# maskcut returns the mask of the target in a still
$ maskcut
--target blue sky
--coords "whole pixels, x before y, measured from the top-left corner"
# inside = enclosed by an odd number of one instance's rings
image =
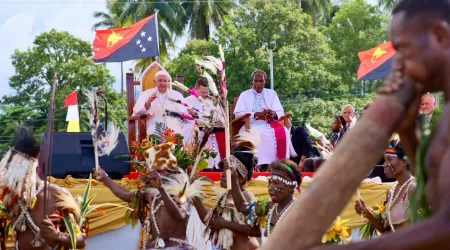
[[[94,32],[91,28],[95,20],[91,15],[96,11],[106,11],[105,4],[105,0],[0,0],[0,97],[4,95],[8,95],[13,93],[8,84],[8,78],[15,74],[10,58],[15,49],[24,50],[31,46],[36,35],[51,30],[53,27],[59,31],[67,31],[77,37],[89,42],[94,39]],[[108,63],[107,66],[112,74],[116,79],[114,86],[117,90],[120,90],[120,63]],[[182,37],[176,43],[177,49],[170,54],[176,54],[185,44],[188,38]],[[124,63],[124,72],[127,72],[132,66],[131,61]],[[368,2],[374,4],[377,0],[368,0]]]

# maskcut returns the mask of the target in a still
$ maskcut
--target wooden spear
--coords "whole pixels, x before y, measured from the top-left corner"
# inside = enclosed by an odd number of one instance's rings
[[[343,138],[333,155],[321,168],[308,188],[295,203],[290,211],[275,229],[262,249],[266,250],[283,249],[293,249],[300,250],[307,249],[319,243],[324,234],[349,201],[359,185],[377,162],[387,147],[389,138],[402,120],[406,112],[406,108],[414,98],[415,92],[413,82],[409,82],[394,94],[378,96],[366,115],[359,121],[356,127]]]
[[[54,116],[54,105],[55,101],[57,84],[58,82],[57,74],[55,71],[53,78],[52,90],[51,95],[49,108],[48,115],[47,141],[47,155],[45,164],[44,169],[44,187],[43,191],[44,195],[44,219],[48,214],[48,183],[47,185],[48,178],[51,174],[52,160],[53,138]]]

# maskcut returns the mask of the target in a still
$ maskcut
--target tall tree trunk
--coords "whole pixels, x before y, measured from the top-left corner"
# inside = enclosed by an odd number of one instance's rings
[[[210,39],[210,25],[208,24],[206,25],[205,26],[205,38],[208,42]]]

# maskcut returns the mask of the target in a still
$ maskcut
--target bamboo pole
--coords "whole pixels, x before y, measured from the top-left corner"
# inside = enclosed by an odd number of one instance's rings
[[[388,145],[388,141],[394,130],[398,126],[406,112],[406,108],[412,101],[415,93],[413,83],[407,83],[395,94],[378,96],[366,115],[361,119],[352,131],[347,134],[336,149],[333,156],[321,167],[310,186],[295,203],[290,211],[275,229],[261,250],[288,249],[294,249],[298,250],[307,249],[319,243],[324,234],[349,201],[359,185],[376,163]]]

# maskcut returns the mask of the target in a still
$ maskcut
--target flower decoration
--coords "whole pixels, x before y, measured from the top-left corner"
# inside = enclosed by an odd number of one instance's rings
[[[360,235],[362,239],[366,240],[371,239],[377,236],[381,235],[381,233],[368,221],[360,228],[359,233],[359,237]],[[385,206],[376,204],[374,208],[372,208],[368,207],[369,210],[378,222],[382,224],[382,215],[385,211]]]
[[[344,220],[340,220],[342,219],[338,216],[326,233],[322,238],[322,243],[329,244],[347,244],[351,242],[351,238],[350,229],[346,224],[349,220],[350,219]]]

